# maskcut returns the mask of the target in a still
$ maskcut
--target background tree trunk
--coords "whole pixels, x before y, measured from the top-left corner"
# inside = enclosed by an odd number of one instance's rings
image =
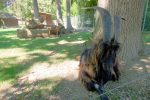
[[[130,60],[139,56],[139,55],[142,51],[143,45],[141,29],[142,24],[142,20],[144,8],[145,2],[147,0],[99,0],[98,2],[98,6],[99,6],[106,9],[110,12],[112,16],[117,15],[118,15],[126,20],[124,20],[121,21],[121,31],[119,39],[119,41],[121,44],[121,49],[120,56],[122,59],[122,60],[126,61]],[[100,21],[99,16],[100,15],[96,14],[96,26],[94,32],[96,35],[95,34],[96,38],[98,34],[100,36],[101,36],[100,29]]]
[[[56,16],[57,14],[57,19],[59,24],[63,25],[62,13],[61,6],[61,1],[60,0],[56,0],[57,11]]]
[[[71,0],[66,0],[66,13],[67,19],[66,28],[69,32],[70,31],[73,29],[71,22],[70,16],[70,12]]]
[[[39,13],[38,3],[37,0],[33,0],[33,4],[34,14],[34,19],[39,22],[43,22],[43,20]]]

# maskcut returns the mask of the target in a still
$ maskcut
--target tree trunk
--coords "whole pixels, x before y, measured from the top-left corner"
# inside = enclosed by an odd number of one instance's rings
[[[71,31],[73,28],[71,24],[70,13],[71,0],[66,0],[66,11],[67,9],[66,13],[67,19],[66,27],[68,31]]]
[[[62,13],[61,6],[61,1],[60,0],[56,0],[57,12],[56,12],[58,23],[59,24],[63,25]]]
[[[43,22],[43,20],[39,13],[38,3],[37,0],[33,0],[33,4],[34,14],[34,19],[39,22]]]
[[[118,15],[126,20],[124,20],[121,21],[121,31],[119,39],[119,41],[121,44],[121,49],[120,56],[122,60],[127,61],[132,59],[138,57],[141,52],[142,52],[143,44],[141,30],[142,20],[144,8],[145,2],[145,0],[99,0],[98,2],[98,6],[99,6],[106,9],[110,12],[112,16],[117,15]],[[96,37],[98,35],[101,36],[100,29],[100,18],[98,14],[97,15],[96,22],[96,26],[94,32]]]

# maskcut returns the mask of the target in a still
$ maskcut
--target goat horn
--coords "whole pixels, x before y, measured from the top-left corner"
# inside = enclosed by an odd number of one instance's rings
[[[96,9],[99,13],[102,19],[102,23],[103,33],[103,41],[106,42],[104,41],[109,41],[111,36],[111,32],[112,24],[110,13],[105,9],[100,7],[95,6],[93,7],[86,7],[81,9]]]
[[[121,26],[120,28],[121,24],[121,18],[118,16],[114,16],[114,37],[116,41],[118,41],[120,32],[121,30]]]

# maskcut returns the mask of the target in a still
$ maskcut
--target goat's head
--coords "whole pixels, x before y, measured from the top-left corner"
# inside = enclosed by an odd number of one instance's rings
[[[117,52],[119,48],[119,43],[117,41],[116,42],[114,38],[112,38],[111,41],[106,42],[102,43],[101,48],[100,46],[101,50],[101,54],[100,52],[98,59],[99,57],[98,62],[99,66],[101,66],[101,71],[102,69],[105,74],[105,78],[106,76],[107,80],[111,80],[111,79],[113,75],[115,76],[114,73],[115,75],[114,71],[114,67],[116,63],[116,60]]]
[[[112,77],[114,73],[114,68],[113,70],[115,63],[116,65],[116,60],[117,52],[120,46],[119,47],[118,39],[120,31],[120,22],[121,18],[118,16],[114,16],[114,32],[112,32],[112,23],[110,13],[106,10],[102,8],[100,8],[98,7],[97,9],[101,16],[102,21],[103,35],[103,42],[99,44],[100,51],[101,51],[98,56],[98,66],[101,66],[100,70],[104,70],[103,71],[105,74],[106,79],[107,77],[106,81],[111,80]]]

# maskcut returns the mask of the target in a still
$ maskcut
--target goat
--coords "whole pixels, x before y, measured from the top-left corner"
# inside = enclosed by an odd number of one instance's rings
[[[97,43],[93,43],[93,44],[90,48],[86,48],[81,55],[80,59],[79,68],[79,78],[80,80],[87,90],[92,91],[97,91],[99,95],[103,94],[103,86],[109,81],[115,81],[119,79],[120,74],[119,65],[117,59],[117,53],[120,47],[120,45],[118,42],[118,37],[120,30],[120,17],[116,16],[114,18],[114,35],[111,39],[111,28],[112,26],[111,17],[108,11],[102,8],[98,7],[96,7],[96,8],[100,14],[102,19],[103,37],[103,39],[99,39]],[[103,100],[108,100],[108,98],[104,95],[102,95],[101,98]]]

